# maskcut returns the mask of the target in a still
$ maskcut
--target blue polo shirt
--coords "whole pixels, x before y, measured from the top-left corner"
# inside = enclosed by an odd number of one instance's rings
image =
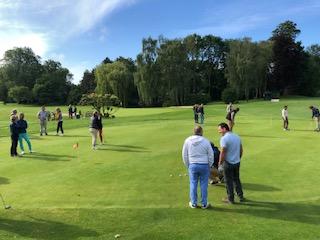
[[[227,132],[224,136],[222,136],[220,140],[220,144],[221,148],[225,148],[226,150],[226,154],[225,161],[226,161],[231,164],[236,164],[240,162],[240,152],[241,140],[239,136],[231,132]]]

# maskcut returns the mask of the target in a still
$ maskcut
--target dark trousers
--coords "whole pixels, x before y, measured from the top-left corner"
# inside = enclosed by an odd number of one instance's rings
[[[58,123],[56,132],[58,133],[60,129],[62,134],[64,133],[63,128],[63,121],[59,121]]]
[[[240,171],[240,163],[235,164],[231,164],[226,161],[224,161],[224,176],[228,198],[229,201],[234,202],[234,186],[238,196],[240,199],[243,198],[243,194],[242,187],[240,180],[239,169]]]
[[[284,129],[288,129],[288,127],[289,121],[288,123],[288,118],[284,118],[286,119],[283,119],[283,125]]]
[[[198,123],[198,114],[196,114],[198,113],[194,114],[194,117],[195,123]]]
[[[12,142],[10,151],[11,155],[11,156],[15,156],[19,155],[17,153],[18,137],[12,136],[11,137],[11,142]]]

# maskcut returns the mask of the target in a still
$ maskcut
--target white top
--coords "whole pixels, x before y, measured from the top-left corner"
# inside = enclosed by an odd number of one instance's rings
[[[231,112],[233,109],[233,105],[232,104],[228,104],[226,110],[227,113]]]
[[[183,161],[186,167],[189,167],[189,164],[209,164],[209,166],[212,166],[214,159],[214,155],[210,142],[205,138],[201,136],[195,135],[194,135],[187,138],[184,143],[182,151],[182,155]]]
[[[281,114],[283,119],[288,118],[288,110],[286,109],[282,109],[282,110]]]

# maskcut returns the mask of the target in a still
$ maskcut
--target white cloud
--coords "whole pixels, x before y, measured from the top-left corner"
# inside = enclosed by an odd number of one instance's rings
[[[47,39],[46,35],[42,34],[43,33],[25,32],[18,32],[12,31],[14,32],[4,32],[6,33],[1,32],[0,35],[0,56],[3,56],[4,52],[9,49],[11,49],[15,47],[30,47],[37,55],[42,56],[46,53],[49,47],[49,42]]]
[[[274,1],[266,2],[262,5],[260,1],[252,2],[254,1],[243,1],[231,2],[228,4],[223,4],[221,8],[217,7],[210,11],[206,10],[203,24],[197,27],[190,29],[186,29],[179,31],[180,35],[186,35],[191,33],[206,34],[213,34],[228,38],[231,37],[237,37],[242,33],[275,23],[275,22],[280,23],[283,19],[287,20],[301,16],[319,15],[320,3],[318,0],[307,0],[295,5],[293,4],[279,5],[279,3]]]
[[[133,4],[137,0],[52,0],[48,1],[38,0],[0,0],[0,59],[5,51],[14,47],[31,47],[36,54],[44,58],[50,57],[62,63],[67,62],[68,57],[61,53],[60,46],[69,40],[93,29],[99,24],[104,17],[108,16],[117,9]],[[83,71],[88,67],[84,61],[79,64],[70,64],[70,71],[74,74],[74,78],[77,82],[81,79]],[[107,28],[102,28],[97,37],[100,41],[104,41],[107,35]]]

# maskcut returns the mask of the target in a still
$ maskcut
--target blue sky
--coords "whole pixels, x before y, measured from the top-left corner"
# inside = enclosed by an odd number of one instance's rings
[[[202,35],[211,34],[227,38],[236,38],[249,37],[257,41],[269,38],[273,29],[280,23],[287,20],[291,20],[297,23],[301,33],[299,37],[305,47],[315,43],[320,44],[320,0],[314,0],[297,1],[293,0],[271,0],[267,1],[249,0],[226,0],[222,1],[208,0],[112,0],[0,0],[0,56],[9,48],[27,46],[32,48],[43,60],[52,59],[59,61],[74,74],[74,83],[79,82],[85,69],[91,69],[97,65],[106,57],[113,59],[119,56],[135,58],[140,51],[142,38],[151,36],[156,38],[160,35],[170,38],[184,37],[189,34],[196,33]]]

